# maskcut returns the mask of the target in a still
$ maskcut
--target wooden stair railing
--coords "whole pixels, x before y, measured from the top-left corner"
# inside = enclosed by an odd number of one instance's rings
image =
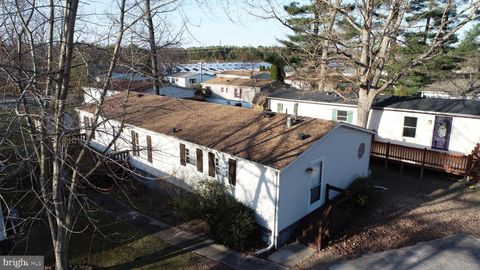
[[[468,165],[468,170],[466,174],[464,175],[467,177],[471,177],[471,180],[475,182],[480,182],[480,143],[477,143],[476,145],[469,156]]]

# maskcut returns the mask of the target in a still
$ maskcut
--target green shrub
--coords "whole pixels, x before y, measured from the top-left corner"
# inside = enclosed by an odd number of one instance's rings
[[[370,205],[373,200],[374,196],[374,190],[373,186],[374,186],[370,178],[362,177],[360,177],[353,181],[347,189],[354,192],[355,196],[353,199],[355,204],[362,207],[366,207]]]
[[[203,218],[205,214],[205,210],[202,207],[202,200],[199,194],[191,193],[174,199],[173,208],[174,214],[179,217],[185,220],[192,219]]]
[[[175,210],[178,215],[183,218],[200,218],[206,220],[209,226],[209,236],[217,242],[241,251],[245,251],[254,247],[259,239],[258,228],[253,210],[235,199],[229,192],[228,188],[219,182],[214,181],[202,180],[196,187],[197,193],[188,195],[175,201]]]

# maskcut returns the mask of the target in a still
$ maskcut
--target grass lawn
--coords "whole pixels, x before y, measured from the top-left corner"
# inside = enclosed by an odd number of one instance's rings
[[[73,265],[87,265],[95,269],[99,268],[104,269],[227,269],[227,267],[193,253],[180,250],[166,243],[152,235],[149,235],[127,223],[121,221],[117,221],[107,213],[98,211],[89,212],[90,221],[84,218],[78,218],[76,230],[82,231],[71,236],[69,250],[69,263]],[[26,254],[31,255],[45,255],[46,266],[53,263],[51,239],[47,229],[43,223],[35,222],[30,228],[24,227],[24,239],[15,248],[13,254],[18,255]]]

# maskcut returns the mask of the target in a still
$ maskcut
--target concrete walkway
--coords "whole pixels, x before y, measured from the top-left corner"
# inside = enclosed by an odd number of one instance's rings
[[[135,226],[141,228],[145,231],[174,246],[181,250],[192,252],[223,264],[237,270],[264,269],[269,270],[288,269],[280,265],[270,261],[233,250],[222,245],[216,244],[211,240],[199,235],[184,231],[159,221],[134,210],[117,200],[108,195],[100,194],[94,194],[87,197],[90,201],[99,207],[122,220],[126,221]]]
[[[462,234],[459,234],[440,239],[419,243],[413,246],[366,255],[354,260],[349,261],[330,267],[329,270],[374,270],[378,269],[387,270],[391,269],[400,270],[436,270],[440,269],[445,270],[473,270],[480,269],[480,240],[472,236]]]

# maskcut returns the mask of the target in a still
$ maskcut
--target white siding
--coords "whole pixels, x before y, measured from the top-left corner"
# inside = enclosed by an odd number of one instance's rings
[[[436,114],[432,112],[412,112],[388,109],[384,110],[372,109],[369,116],[368,129],[377,131],[376,139],[380,141],[387,141],[408,146],[431,149],[432,144],[432,140]],[[282,105],[282,113],[294,114],[294,104],[298,102],[298,115],[328,120],[332,120],[333,115],[332,111],[336,109],[338,110],[353,111],[352,124],[357,124],[357,109],[355,105],[330,104],[326,103],[278,99],[269,98],[269,107],[273,112],[278,112],[279,104]],[[470,118],[458,116],[451,116],[453,119],[448,152],[470,154],[476,143],[480,143],[480,129],[476,128],[480,126],[480,118]],[[403,137],[404,117],[417,117],[417,124],[416,137]],[[444,115],[439,112],[438,115]]]
[[[480,119],[476,118],[454,117],[452,121],[452,133],[451,133],[449,149],[450,151],[454,151],[466,154],[470,154],[476,144],[480,142]]]
[[[323,161],[323,173],[321,191],[321,201],[324,202],[325,198],[325,187],[327,183],[342,188],[346,187],[359,176],[367,176],[369,172],[369,164],[371,140],[371,134],[350,128],[340,126],[333,130],[319,141],[283,170],[280,175],[280,186],[278,218],[278,230],[280,231],[305,216],[312,210],[310,207],[310,184],[311,174],[307,173],[305,169],[312,165],[312,162],[319,159]],[[363,143],[365,144],[365,151],[363,156],[360,160],[357,155],[359,146]]]
[[[435,119],[435,114],[421,113],[401,111],[383,110],[372,110],[369,121],[368,128],[377,131],[376,139],[380,141],[389,141],[409,146],[431,149]],[[469,118],[457,116],[452,116],[452,125],[448,151],[465,154],[470,154],[476,144],[480,142],[480,128],[474,128],[480,126],[480,118]],[[417,125],[416,134],[414,138],[403,136],[403,126],[405,117],[417,117]]]
[[[91,87],[82,87],[82,89],[84,93],[84,103],[88,103],[99,102],[103,89],[99,88]],[[117,92],[119,91],[108,90],[106,96],[112,96],[119,93]]]
[[[229,100],[244,101],[249,103],[253,103],[252,102],[256,94],[260,92],[260,88],[243,86],[226,85],[214,84],[209,84],[203,83],[202,86],[204,89],[209,88],[212,92],[211,98],[217,99],[222,98]],[[241,97],[235,97],[235,89],[241,89]],[[223,87],[223,92],[222,90]]]
[[[189,189],[203,179],[215,179],[228,185],[228,158],[235,159],[237,164],[236,186],[231,186],[234,197],[254,209],[257,217],[257,222],[264,227],[273,231],[275,215],[275,184],[277,171],[269,167],[223,153],[201,146],[177,139],[177,138],[135,127],[126,126],[121,137],[116,144],[116,151],[132,150],[131,129],[139,134],[140,156],[130,156],[131,165],[152,175],[162,177],[175,184],[184,188]],[[203,172],[198,172],[196,166],[188,163],[184,167],[180,163],[180,143],[183,143],[190,152],[191,157],[196,158],[196,149],[203,149]],[[222,177],[218,175],[214,178],[208,176],[208,152],[213,152],[219,160],[224,173]],[[113,134],[98,130],[96,140],[91,144],[97,148],[103,150],[105,145],[111,141]],[[153,163],[148,162],[146,143],[146,134],[151,136],[153,155]],[[110,120],[105,127],[121,126],[116,121]],[[80,112],[80,116],[89,115],[84,112]],[[156,178],[151,181],[161,181]]]
[[[330,104],[310,102],[289,100],[285,100],[269,99],[269,108],[274,112],[278,112],[278,104],[282,104],[283,110],[280,112],[283,113],[294,114],[294,104],[298,102],[298,115],[301,116],[309,117],[327,120],[336,120],[332,118],[333,114],[333,110],[340,110],[349,111],[353,113],[352,118],[352,124],[356,124],[357,116],[357,110],[356,106],[352,106],[336,104]]]
[[[368,128],[377,132],[376,138],[380,141],[390,141],[401,144],[414,147],[431,147],[432,141],[432,137],[435,119],[435,115],[416,113],[411,113],[400,111],[378,110],[372,110],[371,116],[370,116]],[[403,137],[404,117],[413,117],[417,118],[417,123],[416,134],[414,138],[410,137]]]

